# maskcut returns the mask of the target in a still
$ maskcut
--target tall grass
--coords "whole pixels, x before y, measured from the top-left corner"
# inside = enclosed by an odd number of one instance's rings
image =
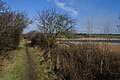
[[[101,78],[101,80],[118,80],[120,73],[120,67],[119,69],[120,63],[120,53],[119,55],[116,53],[111,52],[109,49],[105,50],[104,49],[104,48],[99,46],[98,44],[88,43],[81,43],[83,44],[78,44],[60,45],[58,46],[51,51],[51,55],[52,67],[53,69],[56,73],[59,76],[64,80],[95,80],[93,79],[97,80]]]

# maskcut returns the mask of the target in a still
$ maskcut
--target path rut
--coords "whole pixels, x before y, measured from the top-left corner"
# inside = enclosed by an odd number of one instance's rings
[[[35,65],[35,64],[29,52],[29,50],[27,46],[26,47],[26,54],[28,59],[27,64],[27,66],[26,71],[27,69],[26,73],[27,71],[26,77],[27,79],[25,80],[36,80],[36,76],[34,67]]]

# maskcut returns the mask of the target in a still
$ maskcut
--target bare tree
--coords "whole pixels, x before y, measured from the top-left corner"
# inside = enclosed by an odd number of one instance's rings
[[[109,17],[105,17],[104,21],[103,25],[104,23],[103,27],[104,26],[103,30],[105,35],[106,35],[106,38],[108,38],[108,34],[110,34],[111,28],[111,22]]]
[[[52,9],[50,10],[44,10],[40,13],[39,11],[38,14],[38,26],[40,29],[40,30],[44,35],[48,43],[48,47],[51,47],[52,48],[56,42],[57,37],[61,35],[62,33],[64,36],[64,33],[72,31],[74,26],[75,26],[76,20],[75,19],[71,19],[68,15],[63,13],[64,14],[57,13],[56,10]]]
[[[119,19],[119,23],[117,25],[118,34],[120,34],[120,14],[118,18]]]
[[[86,26],[87,32],[89,35],[90,38],[93,31],[93,17],[91,16],[87,18],[87,21]]]

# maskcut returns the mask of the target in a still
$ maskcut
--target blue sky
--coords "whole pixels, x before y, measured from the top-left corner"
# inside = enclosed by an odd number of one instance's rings
[[[76,26],[75,27],[76,31],[80,33],[82,32],[86,32],[87,30],[86,31],[86,26],[87,18],[90,16],[92,16],[93,22],[93,32],[96,33],[102,33],[103,31],[103,25],[105,17],[107,17],[109,20],[111,24],[111,33],[116,33],[117,29],[116,30],[116,25],[118,22],[118,18],[120,11],[120,0],[3,0],[9,5],[10,5],[12,10],[19,11],[26,11],[28,13],[28,17],[35,19],[33,18],[36,18],[37,12],[37,11],[41,11],[45,9],[54,8],[55,8],[59,11],[57,12],[64,12],[69,14],[72,18],[76,18],[77,20],[78,21]],[[39,29],[34,25],[29,25],[28,28],[25,29],[24,32],[29,32],[30,30],[34,30]]]

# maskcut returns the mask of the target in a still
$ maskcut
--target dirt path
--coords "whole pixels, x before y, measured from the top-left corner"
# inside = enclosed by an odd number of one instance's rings
[[[26,77],[27,79],[25,80],[36,80],[36,76],[34,67],[35,65],[32,58],[30,54],[27,46],[26,47],[26,53],[28,60],[27,65],[27,69],[26,67],[27,71]]]

